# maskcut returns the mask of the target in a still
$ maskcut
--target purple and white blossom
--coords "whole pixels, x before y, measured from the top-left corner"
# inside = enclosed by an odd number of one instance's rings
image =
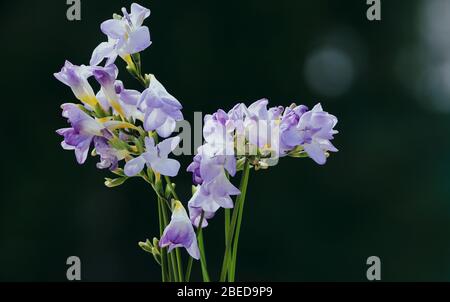
[[[175,137],[167,139],[155,145],[153,138],[149,137],[145,137],[145,152],[126,163],[124,169],[125,174],[130,177],[137,175],[143,170],[145,165],[160,174],[172,177],[177,175],[180,167],[180,163],[173,159],[168,158],[168,156],[176,147],[180,141],[180,137]]]
[[[183,247],[187,250],[191,257],[198,260],[200,258],[200,254],[197,242],[195,231],[186,211],[180,201],[175,201],[174,209],[173,210],[170,223],[165,229],[162,236],[159,241],[159,245],[161,248],[168,247],[168,252],[171,252],[174,248]]]
[[[156,130],[159,136],[165,138],[171,135],[175,129],[177,121],[183,120],[183,115],[181,111],[182,106],[177,99],[167,92],[161,83],[157,80],[155,76],[151,75],[149,87],[141,94],[140,107],[143,112],[145,112],[144,121],[144,129],[147,131],[151,131]]]
[[[193,225],[198,228],[200,227],[200,223],[202,212],[203,214],[203,219],[201,222],[201,227],[204,228],[208,226],[208,219],[212,219],[215,215],[215,211],[209,212],[204,211],[202,208],[198,207],[193,207],[190,202],[188,205],[190,219]]]
[[[198,148],[198,153],[194,158],[194,160],[186,170],[193,173],[193,182],[198,185],[196,191],[193,195],[188,204],[191,221],[194,225],[198,226],[202,212],[204,212],[204,222],[201,227],[207,227],[207,220],[213,217],[216,211],[220,208],[233,208],[233,202],[230,196],[240,194],[240,191],[228,180],[226,172],[231,176],[236,175],[236,159],[234,151],[234,136],[235,126],[233,121],[227,113],[222,110],[218,110],[215,114],[205,116],[205,124],[203,129],[203,133],[206,143]]]
[[[94,145],[96,154],[100,156],[100,162],[97,163],[97,168],[101,169],[105,169],[109,168],[112,171],[118,168],[118,162],[124,159],[128,154],[128,150],[119,150],[112,147],[108,144],[108,140],[103,137],[94,137]]]
[[[83,65],[79,66],[75,65],[68,61],[66,61],[60,72],[54,74],[55,78],[70,87],[78,100],[87,105],[93,108],[97,104],[97,100],[94,92],[91,86],[88,81],[88,78],[92,76],[92,67]]]
[[[299,145],[303,147],[306,153],[317,163],[321,165],[326,164],[326,152],[336,152],[338,151],[333,145],[330,140],[334,139],[334,134],[339,133],[334,128],[338,121],[336,117],[324,111],[323,110],[321,104],[317,104],[312,110],[306,112],[304,107],[294,108],[293,114],[288,113],[283,118],[283,123],[286,119],[287,126],[282,130],[281,139],[284,145],[294,147]],[[298,122],[296,123],[297,118],[298,118]]]
[[[101,30],[108,37],[108,41],[100,43],[94,50],[89,64],[93,66],[99,64],[106,58],[106,65],[112,64],[118,56],[122,57],[128,63],[130,55],[141,52],[151,45],[150,34],[148,27],[142,25],[144,20],[150,16],[150,10],[138,4],[134,3],[131,6],[131,11],[129,14],[126,9],[122,8],[123,17],[119,19],[112,19],[105,21],[101,24]]]
[[[87,114],[75,104],[68,103],[62,105],[61,108],[63,109],[62,116],[68,119],[68,123],[72,124],[70,128],[64,128],[57,130],[58,135],[63,135],[64,139],[61,145],[65,150],[74,150],[75,152],[76,158],[79,164],[83,164],[86,160],[92,140],[97,136],[103,136],[107,131],[103,124],[102,124]]]
[[[240,193],[239,189],[234,186],[228,179],[223,171],[214,178],[208,182],[204,182],[193,195],[189,202],[190,206],[196,208],[200,208],[206,212],[216,212],[220,207],[225,208],[233,208],[233,202],[230,196],[233,195],[239,195]]]

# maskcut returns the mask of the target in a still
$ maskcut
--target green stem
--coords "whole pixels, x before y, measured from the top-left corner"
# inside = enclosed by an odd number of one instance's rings
[[[170,261],[172,268],[174,280],[176,282],[178,282],[178,273],[175,256],[173,252],[169,253],[170,255]],[[160,207],[161,207],[164,224],[166,227],[168,224],[168,217],[166,208],[164,203],[162,199],[158,197],[158,202],[160,203]]]
[[[167,278],[166,265],[167,265],[166,262],[167,253],[166,248],[161,248],[161,260],[162,278],[162,282],[170,281],[170,278],[169,280],[165,279]],[[163,203],[159,202],[158,203],[158,214],[159,222],[160,234],[160,238],[162,235],[164,230],[162,213],[161,204]]]
[[[225,245],[227,244],[229,235],[230,223],[231,216],[230,209],[225,209],[225,227]]]
[[[201,228],[200,228],[198,236],[198,243],[200,254],[200,258],[201,266],[203,281],[206,282],[210,282],[210,278],[208,272],[206,261],[205,248],[204,249],[203,236],[203,232]]]
[[[178,268],[178,274],[179,282],[183,282],[183,273],[182,262],[180,250],[181,249],[177,248],[175,250],[177,262]]]
[[[239,238],[242,220],[245,201],[246,194],[248,183],[250,171],[250,166],[248,160],[245,165],[242,178],[241,189],[241,193],[239,196],[240,202],[239,206],[239,210],[237,224],[234,236],[234,240],[231,261],[231,269],[229,273],[229,282],[235,282],[235,274],[237,254]]]
[[[230,209],[226,209],[224,210],[225,214],[225,245],[228,241],[228,237],[230,225]]]
[[[193,257],[189,257],[188,266],[187,266],[185,278],[185,282],[189,282],[190,278],[190,276],[192,268],[193,261]],[[197,229],[196,236],[197,239],[199,234],[199,233],[202,228],[202,226],[204,218],[204,211],[202,211],[200,218],[199,225]]]
[[[240,205],[242,201],[242,192],[246,192],[246,188],[248,183],[248,175],[250,167],[250,164],[248,160],[245,161],[243,175],[241,179],[240,189],[241,193],[236,200],[232,216],[225,249],[220,278],[220,282],[225,282],[227,274],[231,259],[232,242],[240,208]],[[247,173],[247,177],[245,176]]]

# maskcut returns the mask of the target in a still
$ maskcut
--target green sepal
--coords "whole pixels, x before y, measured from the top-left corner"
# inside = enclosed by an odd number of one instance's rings
[[[119,186],[123,184],[128,178],[129,177],[121,177],[113,179],[109,178],[105,178],[105,182],[104,183],[106,187],[111,188]]]
[[[111,172],[117,175],[122,177],[126,177],[126,176],[123,169],[122,168],[118,168],[112,171]]]
[[[113,148],[119,150],[128,150],[129,146],[127,143],[121,140],[117,137],[113,137],[110,141],[109,139],[109,145]]]
[[[244,157],[242,158],[238,160],[237,159],[236,166],[236,171],[241,171],[243,170],[246,158]]]

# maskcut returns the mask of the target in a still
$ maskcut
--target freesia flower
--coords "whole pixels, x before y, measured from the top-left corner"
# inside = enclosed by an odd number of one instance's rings
[[[196,235],[194,229],[186,211],[180,201],[175,201],[174,209],[173,210],[170,223],[165,229],[161,238],[160,237],[159,245],[161,248],[168,247],[168,252],[170,252],[175,248],[180,247],[184,247],[187,251],[193,258],[198,260],[200,257],[200,253],[198,247]]]
[[[103,137],[94,137],[94,145],[96,153],[100,156],[100,162],[97,163],[97,168],[101,169],[105,169],[109,168],[112,171],[118,168],[118,162],[126,157],[129,153],[125,150],[120,150],[113,148],[108,144],[108,140]]]
[[[180,137],[175,137],[164,140],[155,146],[153,138],[147,137],[145,139],[145,147],[146,151],[139,156],[127,162],[124,168],[124,171],[127,176],[131,177],[136,175],[142,171],[145,165],[160,174],[172,177],[177,175],[180,167],[180,163],[173,159],[169,159],[168,156],[176,147],[180,141]]]
[[[93,74],[98,83],[101,85],[101,91],[108,101],[108,102],[117,113],[124,117],[125,115],[124,111],[119,102],[119,97],[116,92],[116,88],[115,84],[118,73],[118,68],[114,63],[105,67],[93,67]]]
[[[196,208],[200,208],[206,212],[216,212],[220,207],[227,208],[233,208],[233,203],[230,195],[239,195],[240,193],[239,189],[234,186],[228,179],[223,171],[213,179],[209,182],[204,182],[193,195],[189,202],[191,206]]]
[[[61,106],[63,110],[62,116],[67,118],[72,127],[68,128],[64,128],[57,130],[57,133],[63,136],[64,140],[61,144],[64,149],[69,150],[75,150],[76,158],[79,164],[83,164],[86,160],[91,142],[95,136],[102,136],[107,132],[105,127],[99,122],[91,117],[79,108],[78,105],[68,103]]]
[[[212,219],[214,217],[215,213],[216,212],[206,212],[201,208],[192,206],[192,203],[188,203],[189,215],[191,222],[194,226],[198,228],[200,225],[201,215],[203,211],[204,215],[203,213],[203,219],[201,225],[202,229],[208,226],[208,219]]]
[[[126,9],[122,7],[123,17],[120,19],[111,19],[106,21],[101,24],[101,29],[104,34],[108,36],[108,42],[103,42],[98,45],[93,52],[90,62],[92,66],[100,64],[103,59],[107,58],[106,65],[112,64],[118,56],[122,57],[130,66],[131,60],[130,55],[141,52],[151,45],[150,35],[148,27],[142,25],[144,20],[150,16],[150,10],[138,4],[134,3],[131,6],[131,11],[129,14]]]
[[[71,88],[73,92],[77,99],[93,108],[94,108],[98,101],[91,86],[88,81],[88,79],[92,74],[92,68],[84,65],[78,66],[66,61],[60,72],[53,74],[57,79]]]
[[[145,130],[150,131],[156,130],[159,136],[165,138],[171,135],[175,129],[176,125],[176,121],[180,121],[183,120],[183,116],[181,112],[182,106],[175,97],[169,94],[160,82],[151,74],[149,89],[148,87],[142,94],[140,103],[141,110],[145,112],[144,121],[144,126]]]
[[[118,104],[126,118],[130,120],[138,120],[143,121],[144,115],[139,106],[141,95],[140,91],[130,89],[126,89],[121,81],[117,80],[114,84],[114,88],[116,95],[117,93]],[[108,98],[104,92],[102,88],[96,96],[103,109],[108,110],[111,108],[110,102]],[[117,110],[113,112],[118,114]]]
[[[337,152],[338,150],[334,147],[330,141],[333,139],[333,135],[339,133],[334,128],[338,121],[336,117],[322,110],[322,105],[318,104],[310,111],[307,111],[301,114],[298,120],[298,124],[293,127],[288,127],[282,135],[283,142],[289,146],[294,146],[301,145],[309,156],[317,163],[321,165],[325,164],[326,160],[326,152]]]

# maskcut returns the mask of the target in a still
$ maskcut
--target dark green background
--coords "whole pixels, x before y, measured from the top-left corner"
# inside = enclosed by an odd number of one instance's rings
[[[406,76],[420,73],[418,61],[410,47],[421,43],[419,18],[424,1],[382,0],[382,22],[367,21],[365,0],[339,1],[330,0],[298,1],[190,1],[140,1],[153,11],[146,23],[150,28],[153,44],[143,55],[144,70],[155,74],[168,90],[183,103],[185,119],[192,120],[194,110],[209,113],[219,108],[229,109],[238,101],[250,102],[267,96],[273,105],[288,105],[293,101],[311,106],[320,100],[325,109],[339,117],[338,134],[334,142],[341,152],[332,155],[326,166],[320,167],[308,159],[283,159],[279,165],[267,171],[252,173],[239,251],[237,280],[310,281],[366,281],[366,258],[374,254],[382,260],[382,279],[386,281],[450,281],[450,117],[447,111],[438,111],[427,96],[413,93],[426,81],[399,80],[395,66],[400,53],[413,56],[402,70]],[[67,256],[76,255],[82,259],[82,278],[86,281],[159,281],[159,271],[152,258],[137,247],[137,242],[157,233],[155,197],[142,181],[133,180],[118,188],[108,189],[102,185],[107,172],[96,170],[94,158],[81,167],[76,163],[73,153],[61,150],[55,130],[67,124],[60,114],[60,104],[74,99],[69,89],[54,79],[52,74],[60,69],[66,58],[77,64],[88,63],[93,48],[105,38],[98,25],[124,6],[129,7],[130,1],[82,1],[82,22],[67,22],[65,1],[1,1],[1,37],[2,171],[0,213],[0,281],[65,281]],[[359,41],[357,49],[338,37],[337,46],[350,49],[350,57],[357,63],[358,71],[350,88],[339,96],[326,96],[312,89],[305,80],[304,69],[306,58],[321,45],[323,39],[343,28]],[[222,215],[218,215],[206,232],[207,255],[212,275],[216,277],[223,253]],[[190,175],[183,171],[192,158],[182,157],[183,172],[176,178],[179,193],[187,202],[191,183]],[[125,85],[138,87],[123,70],[123,62],[118,62]],[[436,97],[433,101],[447,103],[449,99]],[[198,278],[198,264],[194,273]]]

